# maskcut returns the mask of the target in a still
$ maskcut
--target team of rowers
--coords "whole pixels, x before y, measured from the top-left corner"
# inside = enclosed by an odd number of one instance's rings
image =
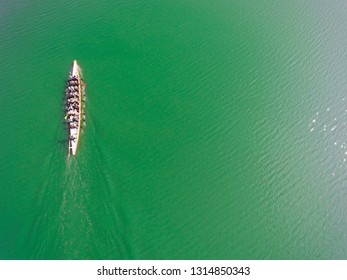
[[[66,114],[65,118],[67,122],[70,129],[74,128],[78,128],[79,114],[80,109],[79,98],[79,84],[78,77],[70,75],[68,82],[67,80],[66,95],[66,101],[67,99],[66,108]],[[71,135],[70,138],[72,137],[73,138]],[[73,140],[75,139],[70,139]]]

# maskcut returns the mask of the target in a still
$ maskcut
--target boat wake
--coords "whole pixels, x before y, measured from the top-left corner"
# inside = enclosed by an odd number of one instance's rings
[[[56,163],[57,158],[53,155],[49,160],[49,169],[51,175],[43,185],[38,196],[38,213],[37,218],[30,231],[30,236],[38,236],[41,242],[32,243],[31,246],[29,259],[78,259],[89,258],[91,246],[84,241],[92,239],[91,235],[93,227],[92,221],[87,210],[89,201],[90,191],[89,184],[86,183],[81,172],[84,168],[83,163],[77,161],[75,157],[67,157],[64,165]]]

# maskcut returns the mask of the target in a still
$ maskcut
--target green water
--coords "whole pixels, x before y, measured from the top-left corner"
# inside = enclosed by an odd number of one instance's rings
[[[0,2],[0,135],[0,259],[347,259],[347,223],[346,219],[347,177],[346,102],[344,98],[347,92],[346,17],[347,5],[341,2],[318,1],[310,4],[294,1],[177,0],[87,1],[34,1],[23,0]],[[64,85],[73,59],[77,59],[82,68],[87,85],[87,125],[81,136],[76,157],[67,158],[67,134],[63,122]]]

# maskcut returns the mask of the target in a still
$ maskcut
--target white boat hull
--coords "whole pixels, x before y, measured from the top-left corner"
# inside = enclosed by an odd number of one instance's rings
[[[76,77],[78,82],[78,100],[79,112],[76,114],[78,118],[78,122],[74,122],[73,126],[72,128],[70,123],[69,126],[69,131],[68,150],[68,154],[73,156],[76,155],[78,145],[79,141],[81,127],[82,111],[83,111],[82,107],[82,87],[84,87],[84,85],[82,85],[81,79],[81,75],[79,67],[76,60],[74,60],[73,65],[71,72],[70,77]],[[77,128],[76,126],[77,123]]]

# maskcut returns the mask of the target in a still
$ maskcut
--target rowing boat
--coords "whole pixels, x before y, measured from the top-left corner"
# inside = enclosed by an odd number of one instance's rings
[[[84,118],[83,106],[82,102],[84,101],[85,97],[85,84],[83,80],[81,71],[79,66],[76,60],[74,60],[71,71],[70,71],[66,89],[66,114],[65,118],[67,123],[69,132],[68,145],[68,155],[76,155],[79,139],[81,128],[82,118]]]

